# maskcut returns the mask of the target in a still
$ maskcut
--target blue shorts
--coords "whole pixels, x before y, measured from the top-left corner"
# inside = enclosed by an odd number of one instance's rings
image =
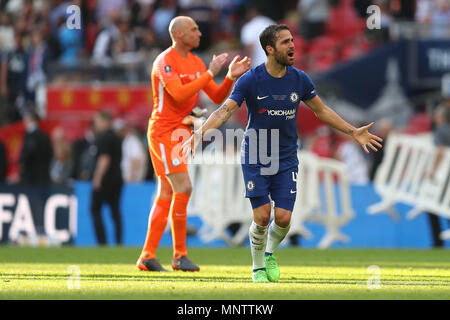
[[[250,199],[254,208],[269,202],[268,195],[275,203],[275,207],[279,207],[291,211],[293,210],[296,197],[297,187],[298,166],[291,167],[274,175],[261,175],[260,168],[254,166],[242,165],[243,176],[246,188],[246,197]]]

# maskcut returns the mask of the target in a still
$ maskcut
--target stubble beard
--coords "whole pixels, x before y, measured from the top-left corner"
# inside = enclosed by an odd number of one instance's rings
[[[281,65],[286,67],[289,66],[290,66],[294,64],[288,61],[288,56],[286,55],[280,54],[279,51],[275,51],[274,57],[276,62]]]

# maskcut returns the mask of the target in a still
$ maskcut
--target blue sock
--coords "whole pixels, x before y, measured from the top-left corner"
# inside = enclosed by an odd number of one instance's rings
[[[265,257],[270,256],[274,255],[272,254],[274,253],[265,252]]]
[[[257,269],[253,269],[253,273],[254,272],[261,270],[264,270],[265,272],[266,268],[259,268]]]

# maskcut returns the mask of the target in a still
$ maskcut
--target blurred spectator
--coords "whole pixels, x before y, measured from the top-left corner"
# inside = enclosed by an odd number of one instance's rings
[[[432,175],[433,179],[436,170],[439,166],[442,160],[444,147],[450,147],[450,97],[444,103],[440,104],[436,109],[434,113],[434,122],[435,126],[433,132],[434,143],[438,148],[438,154],[434,165],[434,169]]]
[[[60,51],[59,62],[64,65],[73,67],[79,63],[79,57],[81,53],[83,47],[82,36],[82,31],[77,29],[71,29],[67,28],[66,22],[65,18],[61,17],[58,23],[58,28],[57,37],[61,52]]]
[[[259,36],[262,31],[268,26],[276,23],[268,17],[262,15],[260,11],[256,8],[249,8],[247,14],[247,23],[242,26],[241,33],[241,42],[244,47],[244,55],[249,56],[252,60],[252,67],[258,66],[266,61],[266,55],[260,44]]]
[[[119,63],[125,64],[131,62],[135,62],[139,59],[136,50],[136,38],[134,32],[130,27],[129,21],[125,19],[120,19],[118,23],[118,31],[117,38],[112,44],[112,56],[115,61]]]
[[[67,8],[71,5],[70,1],[58,0],[53,0],[53,6],[52,4],[53,9],[50,12],[49,16],[49,20],[52,30],[57,30],[62,20],[65,22],[68,15],[67,14]]]
[[[431,21],[431,16],[433,9],[433,5],[435,0],[417,0],[416,2],[416,6],[415,19],[418,23],[425,24],[429,24]]]
[[[1,12],[0,15],[0,53],[4,51],[9,51],[14,49],[14,30],[11,19],[7,12]]]
[[[66,144],[67,142],[65,136],[64,129],[61,127],[57,127],[52,130],[51,137],[53,147],[57,146],[58,145]]]
[[[15,16],[18,15],[23,5],[23,0],[3,0],[2,6],[4,7],[3,9],[10,14],[15,15]]]
[[[129,20],[121,19],[118,24],[119,35],[112,45],[112,54],[113,62],[121,67],[125,68],[123,77],[127,82],[132,83],[139,82],[139,74],[142,62],[144,62],[142,52],[137,51],[137,46],[136,37],[133,29],[130,28]]]
[[[43,39],[43,35],[42,31],[36,26],[31,33],[31,47],[28,53],[28,65],[27,88],[27,92],[29,93],[31,102],[35,100],[35,93],[37,89],[41,86],[45,86],[47,81],[46,71],[48,63],[51,57],[46,44]]]
[[[31,31],[31,27],[34,23],[36,18],[36,13],[34,9],[33,2],[33,0],[23,0],[20,7],[20,12],[19,10],[20,17],[29,28],[28,30]]]
[[[151,54],[156,51],[160,52],[160,48],[161,46],[156,35],[152,29],[148,28],[149,29],[143,29],[139,30],[139,34],[137,38],[137,46],[140,52],[141,51],[144,55]]]
[[[59,57],[61,53],[61,46],[59,42],[58,35],[52,31],[50,23],[48,20],[44,20],[41,25],[41,29],[43,38],[47,46],[51,60],[57,60]]]
[[[350,183],[354,184],[363,185],[369,182],[367,162],[362,153],[360,145],[358,144],[349,136],[340,132],[333,131],[332,135],[334,138],[330,139],[331,144],[336,147],[333,157],[344,163],[347,169],[349,179]]]
[[[71,152],[70,145],[66,139],[64,131],[61,127],[58,127],[53,130],[52,135],[52,142],[53,146],[54,154],[50,167],[50,175],[52,183],[57,184],[63,184],[68,185],[72,170]]]
[[[111,22],[107,20],[109,20],[112,14],[121,13],[119,12],[125,13],[129,13],[125,10],[127,10],[127,1],[125,0],[97,0],[97,20],[100,25],[105,26],[109,24]]]
[[[111,11],[109,17],[109,22],[104,28],[98,35],[95,41],[92,58],[93,58],[93,63],[103,67],[109,67],[112,63],[112,50],[113,44],[119,37],[120,33],[119,29],[117,25],[120,20],[120,13],[116,11]]]
[[[386,146],[388,137],[394,128],[393,122],[388,118],[382,118],[376,122],[376,126],[374,130],[376,135],[383,138],[383,145]],[[371,153],[372,158],[372,162],[370,171],[369,176],[370,180],[373,181],[375,177],[378,168],[382,162],[384,155],[384,151],[386,147],[382,147],[376,152]]]
[[[135,0],[130,8],[131,12],[131,23],[133,26],[144,27],[149,27],[150,19],[153,14],[154,10],[155,0]]]
[[[328,0],[299,0],[298,5],[298,10],[300,10],[302,18],[301,28],[300,32],[305,38],[309,40],[314,38],[323,34],[325,30],[325,23],[327,22],[330,12],[330,5]]]
[[[128,183],[131,182],[139,182],[144,181],[147,173],[147,163],[149,160],[147,156],[146,149],[144,146],[142,141],[138,135],[137,130],[130,124],[125,122],[119,132],[123,139],[122,144],[122,158],[121,165],[123,180]]]
[[[419,23],[429,25],[431,29],[430,31],[430,35],[435,38],[446,38],[450,37],[450,2],[447,0],[417,0],[415,15],[415,20]]]
[[[433,180],[437,179],[436,172],[441,164],[445,148],[450,148],[450,99],[448,99],[445,104],[442,104],[437,107],[434,113],[435,128],[433,132],[434,143],[437,148],[437,153],[433,169],[429,177]],[[440,218],[436,214],[428,213],[433,239],[433,243],[434,247],[443,247],[443,240],[439,236],[441,231]],[[446,179],[448,184],[449,176],[440,178]],[[448,218],[448,227],[450,227],[450,221]]]
[[[416,7],[416,1],[406,0],[390,0],[390,7],[389,11],[390,11],[392,16],[399,20],[405,20],[410,21],[414,20],[414,16]]]
[[[96,165],[92,181],[92,194],[91,211],[94,223],[95,231],[98,243],[102,245],[106,244],[106,239],[104,226],[101,211],[103,203],[107,203],[110,206],[113,220],[115,225],[115,240],[117,244],[121,244],[122,238],[122,227],[121,214],[119,209],[120,197],[123,181],[120,164],[122,156],[121,153],[121,140],[112,129],[112,116],[107,112],[103,111],[96,114],[94,118],[94,125],[96,133],[97,158]]]
[[[27,78],[27,69],[28,56],[24,48],[23,42],[24,38],[24,34],[16,30],[14,34],[15,44],[15,49],[5,53],[2,56],[0,72],[0,95],[6,102],[7,114],[10,121],[17,121],[21,119],[24,111],[26,94],[27,94],[26,86]]]
[[[91,180],[95,169],[96,160],[96,156],[97,150],[95,144],[95,137],[93,129],[93,122],[86,130],[83,138],[78,140],[74,141],[72,145],[72,162],[73,164],[71,177],[76,180]]]
[[[19,163],[20,167],[20,183],[24,184],[43,185],[50,183],[50,176],[49,174],[50,164],[53,154],[53,149],[49,137],[39,129],[39,121],[38,117],[34,112],[30,111],[25,114],[23,120],[26,132],[24,139],[23,146],[21,151]]]
[[[437,147],[441,150],[446,147],[450,147],[450,98],[446,102],[438,106],[435,111],[434,116],[435,128],[433,132],[434,142]],[[436,161],[435,168],[440,164],[441,158]]]
[[[162,42],[163,47],[170,46],[171,40],[168,32],[168,27],[171,20],[175,17],[177,8],[177,2],[174,0],[161,0],[158,7],[155,11],[152,18],[151,23],[152,28],[155,32],[157,36]]]
[[[213,0],[180,0],[179,5],[181,9],[180,15],[188,16],[195,20],[197,24],[202,35],[202,39],[198,48],[195,49],[198,51],[203,51],[211,46],[212,42],[212,35],[214,27],[218,21],[219,17],[217,13],[217,2]]]
[[[0,185],[5,183],[6,179],[7,163],[8,160],[7,159],[6,148],[2,141],[0,139]]]
[[[50,169],[50,175],[52,183],[57,184],[62,184],[67,185],[69,182],[70,176],[72,169],[71,154],[70,145],[67,143],[63,144],[59,144],[55,145],[54,150],[54,157],[51,164]]]
[[[431,37],[436,38],[448,39],[450,36],[450,0],[436,0],[436,6],[431,15]]]

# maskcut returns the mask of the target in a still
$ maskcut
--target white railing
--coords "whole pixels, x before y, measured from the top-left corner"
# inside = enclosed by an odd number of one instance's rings
[[[197,215],[201,218],[203,225],[199,232],[200,239],[205,242],[209,242],[216,239],[222,239],[230,245],[235,246],[241,244],[248,236],[248,229],[252,220],[252,209],[250,203],[245,197],[245,189],[240,165],[232,164],[220,164],[205,162],[201,164],[193,164],[189,166],[189,172],[193,186],[193,190],[190,202],[188,208],[188,213]],[[241,224],[238,232],[233,235],[226,229],[233,223]]]
[[[188,215],[197,215],[201,218],[203,225],[199,232],[200,239],[207,242],[217,239],[221,239],[233,246],[241,244],[248,236],[248,229],[252,220],[252,210],[249,200],[245,198],[245,188],[240,165],[237,160],[234,164],[220,164],[196,158],[196,164],[189,164],[189,172],[194,188],[188,208]],[[297,198],[292,217],[290,233],[299,234],[308,239],[312,238],[311,232],[304,226],[304,222],[313,222],[321,224],[326,228],[326,233],[319,243],[318,248],[326,248],[336,241],[346,242],[350,239],[340,232],[340,228],[349,222],[353,216],[353,211],[351,207],[349,184],[344,164],[334,160],[320,158],[308,152],[299,152],[300,161]],[[233,236],[227,229],[231,223],[241,224],[239,229]],[[209,156],[203,153],[204,157]]]
[[[414,206],[405,216],[409,219],[413,219],[423,212],[430,212],[450,219],[450,148],[445,149],[441,160],[432,179],[431,173],[435,164],[438,149],[434,146],[430,135],[415,136],[402,134],[392,134],[388,137],[385,149],[385,156],[376,174],[374,184],[376,190],[381,197],[381,202],[368,207],[368,214],[374,214],[386,212],[395,220],[399,220],[400,216],[393,206],[399,202]],[[440,234],[442,239],[450,239],[450,229]]]
[[[328,248],[334,241],[348,242],[350,238],[340,232],[340,228],[347,224],[354,216],[351,204],[350,189],[349,181],[345,165],[337,160],[321,158],[309,152],[299,152],[299,158],[300,162],[299,169],[298,192],[291,222],[291,232],[297,232],[307,239],[311,238],[311,234],[304,226],[304,222],[315,222],[323,225],[326,229],[326,233],[317,246],[320,248]]]

